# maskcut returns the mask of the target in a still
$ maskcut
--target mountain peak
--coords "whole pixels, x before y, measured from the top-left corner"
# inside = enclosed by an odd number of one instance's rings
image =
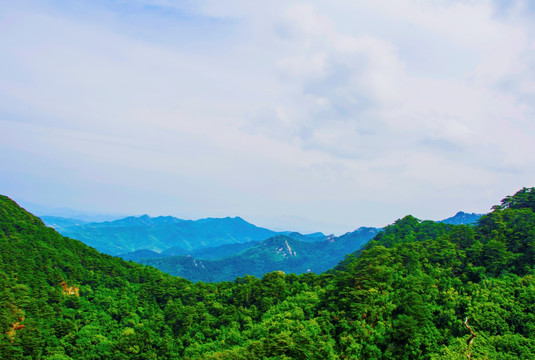
[[[277,235],[265,240],[261,243],[262,247],[270,250],[268,251],[274,251],[278,255],[282,256],[284,258],[288,258],[293,257],[298,255],[295,249],[296,244],[301,242],[285,235]]]
[[[440,222],[448,224],[457,225],[466,225],[475,224],[482,215],[481,214],[471,213],[467,213],[462,211],[458,211],[455,215],[449,218],[448,218],[438,222]]]

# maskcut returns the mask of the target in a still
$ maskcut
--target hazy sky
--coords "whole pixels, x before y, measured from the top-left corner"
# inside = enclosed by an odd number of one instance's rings
[[[174,0],[0,1],[0,192],[19,201],[107,213],[172,215],[188,219],[205,217],[240,216],[260,226],[339,234],[363,226],[384,226],[409,213],[423,219],[443,219],[459,211],[486,212],[503,197],[535,182],[535,9],[528,1],[378,0],[302,2],[286,1],[194,1]]]

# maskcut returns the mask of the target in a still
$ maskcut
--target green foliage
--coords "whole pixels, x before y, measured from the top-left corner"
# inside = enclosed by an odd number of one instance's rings
[[[231,282],[209,283],[192,283],[148,267],[101,254],[78,241],[63,237],[5,197],[0,197],[0,359],[378,359],[464,359],[469,355],[471,359],[531,359],[535,357],[535,306],[534,237],[535,220],[532,189],[523,189],[482,218],[476,226],[442,224],[424,221],[408,216],[389,226],[361,251],[348,257],[336,270],[320,275],[310,274],[296,275],[273,271],[260,278],[252,276],[240,277]],[[470,334],[462,322],[467,318],[477,336],[469,347],[465,344]]]
[[[501,201],[501,205],[492,207],[495,210],[501,210],[509,208],[512,209],[519,209],[528,208],[535,212],[535,188],[528,188],[524,187],[512,196],[507,196]]]

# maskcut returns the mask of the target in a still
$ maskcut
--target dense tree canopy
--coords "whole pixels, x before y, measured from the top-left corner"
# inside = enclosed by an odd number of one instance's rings
[[[310,274],[296,275],[273,271],[260,278],[248,276],[229,282],[195,284],[148,267],[101,254],[77,241],[63,237],[5,197],[0,197],[0,359],[376,359],[500,359],[535,359],[535,198],[533,189],[523,189],[482,217],[476,226],[440,224],[408,216],[387,227],[361,250],[348,256],[336,269],[321,275]],[[477,337],[467,346],[470,332],[464,323],[466,319]]]

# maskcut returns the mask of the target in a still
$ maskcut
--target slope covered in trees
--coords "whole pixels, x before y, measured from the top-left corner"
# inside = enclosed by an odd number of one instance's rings
[[[0,197],[0,358],[11,359],[354,359],[362,358],[387,359],[535,359],[535,285],[534,278],[535,244],[535,189],[523,189],[481,218],[477,226],[454,225],[423,221],[408,216],[389,226],[359,252],[348,256],[335,270],[325,274],[286,275],[280,271],[267,274],[260,279],[248,276],[230,282],[194,284],[147,267],[101,254],[79,242],[61,236],[5,197]],[[468,318],[467,324],[477,336],[468,344],[470,332],[464,322]]]

